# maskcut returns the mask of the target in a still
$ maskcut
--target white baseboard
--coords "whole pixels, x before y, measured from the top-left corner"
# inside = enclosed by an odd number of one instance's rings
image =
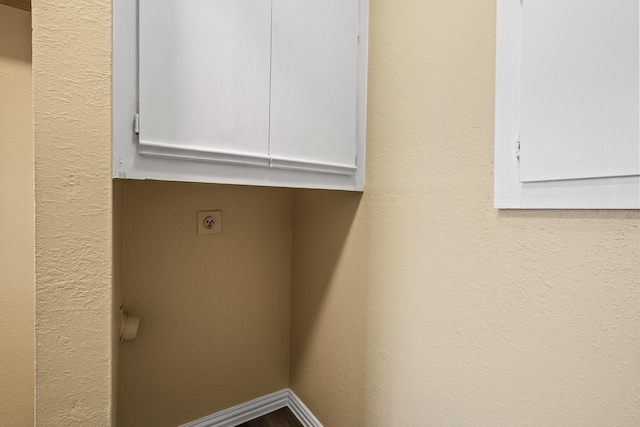
[[[322,425],[296,395],[293,391],[287,388],[219,412],[192,422],[185,424],[179,427],[233,427],[287,406],[299,420],[304,427],[322,427]]]
[[[288,391],[288,395],[289,399],[287,405],[292,412],[298,419],[304,427],[323,427],[322,425],[292,390],[286,389]]]

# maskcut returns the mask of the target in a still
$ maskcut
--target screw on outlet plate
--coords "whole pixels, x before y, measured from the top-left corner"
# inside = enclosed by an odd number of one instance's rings
[[[208,216],[203,220],[203,224],[205,228],[209,229],[209,230],[213,228],[215,224],[215,220],[212,216]]]

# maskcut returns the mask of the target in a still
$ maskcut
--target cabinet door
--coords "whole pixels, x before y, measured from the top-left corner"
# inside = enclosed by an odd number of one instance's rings
[[[639,175],[640,171],[639,118],[638,98],[639,88],[639,13],[638,0],[537,0],[522,2],[523,14],[521,141],[521,182]]]
[[[637,0],[497,0],[497,13],[495,143],[495,207],[505,209],[640,209],[640,182],[638,101],[639,97],[639,33],[640,12]]]
[[[268,166],[271,12],[271,0],[140,0],[139,23],[139,76],[140,154]]]
[[[273,167],[315,170],[328,173],[353,174],[355,170],[358,45],[358,0],[273,0],[272,35],[272,75],[270,149]]]

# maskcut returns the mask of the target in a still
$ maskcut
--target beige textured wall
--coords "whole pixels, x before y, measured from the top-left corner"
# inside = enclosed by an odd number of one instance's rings
[[[364,195],[309,191],[295,192],[291,386],[326,426],[567,426],[640,426],[640,302],[640,214],[629,211],[498,211],[492,208],[493,130],[495,31],[495,1],[412,0],[401,2],[371,0],[367,181]]]
[[[35,330],[36,350],[36,426],[110,426],[113,420],[112,389],[112,231],[111,127],[111,2],[107,0],[34,0],[32,5],[35,160],[36,325]]]
[[[288,386],[289,356],[291,260],[293,191],[285,189],[144,181],[126,181],[124,187],[124,211],[123,290],[125,310],[142,318],[136,341],[120,344],[118,370],[118,427],[173,426],[187,422]],[[198,235],[196,231],[196,211],[213,209],[223,211],[223,235]]]
[[[33,425],[33,364],[34,342],[33,336],[34,320],[34,250],[33,123],[31,64],[31,18],[28,12],[6,6],[0,4],[0,331],[0,426],[22,426]]]

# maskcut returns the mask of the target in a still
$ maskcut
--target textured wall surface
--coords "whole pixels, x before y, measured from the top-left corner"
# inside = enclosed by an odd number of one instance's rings
[[[371,0],[367,168],[366,190],[363,196],[327,192],[299,191],[295,193],[291,387],[326,426],[566,426],[640,426],[640,214],[629,211],[498,211],[492,208],[493,130],[495,33],[495,1],[412,0],[401,2]]]
[[[32,85],[31,72],[31,18],[28,12],[6,6],[0,4],[0,426],[22,426],[33,425],[33,364],[34,342],[33,338],[34,318],[34,252],[33,135]]]
[[[36,426],[108,426],[112,424],[112,282],[111,83],[111,2],[104,0],[34,0],[32,6],[35,157],[36,325],[36,405]]]
[[[285,189],[146,181],[128,181],[124,183],[123,250],[123,290],[125,310],[142,318],[136,341],[121,344],[119,348],[118,379],[118,427],[173,426],[188,422],[288,386],[290,321],[290,300],[293,191]],[[196,211],[222,210],[222,235],[196,235]]]

